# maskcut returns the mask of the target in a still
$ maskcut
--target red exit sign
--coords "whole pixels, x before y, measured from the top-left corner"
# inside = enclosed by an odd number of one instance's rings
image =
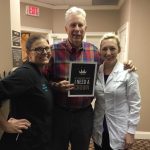
[[[27,5],[26,8],[26,14],[28,15],[35,16],[39,16],[39,7],[31,6],[32,5]]]

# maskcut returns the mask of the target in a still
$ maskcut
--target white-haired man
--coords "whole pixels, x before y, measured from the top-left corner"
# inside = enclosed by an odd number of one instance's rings
[[[100,56],[98,52],[97,47],[90,43],[84,42],[83,41],[84,36],[87,28],[86,17],[86,13],[83,9],[76,7],[72,7],[66,11],[65,16],[65,29],[68,36],[67,40],[59,43],[52,46],[52,54],[53,58],[51,64],[50,79],[53,79],[51,83],[54,90],[54,100],[55,104],[54,115],[54,129],[53,127],[54,134],[53,141],[54,146],[54,150],[68,150],[69,141],[71,144],[71,150],[88,150],[91,136],[92,132],[93,120],[93,110],[91,104],[93,97],[68,97],[67,91],[73,89],[74,85],[69,83],[68,79],[69,75],[69,64],[71,61],[90,62],[96,62],[99,64],[100,60]]]

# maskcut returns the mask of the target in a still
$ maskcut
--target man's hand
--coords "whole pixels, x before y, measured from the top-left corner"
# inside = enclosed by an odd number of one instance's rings
[[[133,64],[132,60],[128,60],[127,62],[124,62],[124,70],[130,69],[129,70],[129,72],[136,71],[137,69]]]
[[[74,89],[74,84],[70,84],[69,81],[65,80],[61,81],[58,83],[58,86],[59,90],[64,91],[66,91]]]

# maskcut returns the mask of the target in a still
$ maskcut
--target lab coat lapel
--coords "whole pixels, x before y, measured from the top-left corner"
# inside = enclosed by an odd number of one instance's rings
[[[98,72],[98,77],[100,82],[104,89],[105,85],[104,78],[103,65],[101,65]]]
[[[119,62],[117,62],[109,76],[106,82],[106,85],[109,84],[110,81],[115,80],[119,71],[119,69],[121,66]]]

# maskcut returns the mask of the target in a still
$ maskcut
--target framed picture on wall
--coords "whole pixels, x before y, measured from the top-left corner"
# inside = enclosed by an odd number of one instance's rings
[[[20,41],[21,41],[20,38],[20,32],[12,30],[12,45],[15,46],[20,47],[21,46]]]

